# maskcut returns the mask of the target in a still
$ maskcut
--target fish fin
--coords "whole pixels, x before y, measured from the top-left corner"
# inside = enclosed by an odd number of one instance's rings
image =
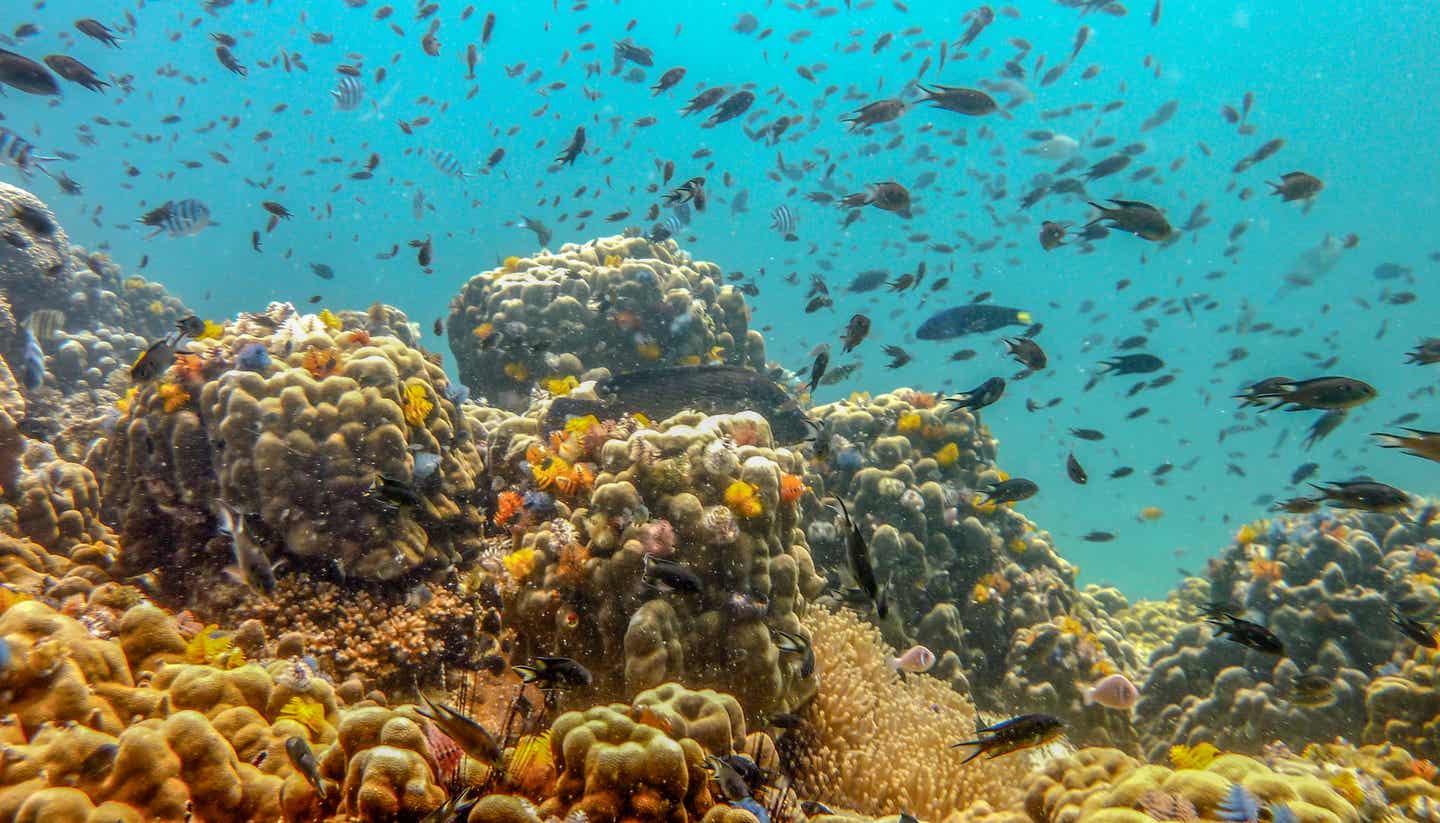
[[[538,678],[539,672],[535,667],[522,665],[512,666],[512,670],[521,678],[522,682],[529,684],[535,682]]]
[[[985,752],[986,748],[984,741],[976,740],[952,744],[950,748],[966,749],[970,750],[966,757],[961,761],[961,765],[966,764],[978,757]]]

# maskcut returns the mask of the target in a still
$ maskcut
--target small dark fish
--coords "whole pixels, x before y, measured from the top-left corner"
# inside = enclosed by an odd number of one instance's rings
[[[891,358],[890,362],[886,364],[888,369],[897,369],[902,367],[909,363],[913,359],[911,355],[902,348],[894,345],[887,345],[882,350],[885,355]]]
[[[843,352],[848,353],[857,347],[866,337],[870,329],[870,320],[865,314],[855,314],[850,319],[847,325],[843,339]]]
[[[1277,501],[1270,507],[1274,511],[1296,514],[1306,514],[1315,512],[1319,510],[1323,501],[1322,498],[1296,497]]]
[[[667,193],[661,200],[666,207],[674,207],[690,202],[698,197],[703,197],[703,191],[706,181],[705,177],[694,177]]]
[[[1216,627],[1216,636],[1225,638],[1265,654],[1283,656],[1285,652],[1283,642],[1265,626],[1240,618],[1221,608],[1207,608],[1205,622]]]
[[[869,205],[887,211],[893,212],[906,219],[912,217],[910,192],[902,185],[893,181],[866,184],[864,192],[848,194],[841,199],[841,207],[856,209]]]
[[[1324,410],[1346,410],[1362,404],[1376,397],[1378,393],[1373,386],[1357,379],[1339,376],[1329,376],[1298,381],[1282,377],[1268,378],[1251,385],[1234,398],[1242,401],[1241,407],[1270,403],[1262,412],[1287,407],[1291,410],[1309,409]]]
[[[961,763],[966,763],[983,754],[991,759],[1017,751],[1042,745],[1052,741],[1064,733],[1065,723],[1059,718],[1044,714],[1026,714],[988,726],[977,726],[976,733],[978,739],[952,744],[951,748],[972,748],[973,750]]]
[[[1003,342],[1006,346],[1008,354],[1031,371],[1038,371],[1046,368],[1048,361],[1047,356],[1041,347],[1033,339],[1025,337],[1011,338],[1003,338]]]
[[[248,69],[240,63],[231,50],[229,46],[222,44],[216,46],[215,51],[217,59],[223,67],[235,74],[243,77],[248,74]]]
[[[468,755],[481,763],[492,765],[500,763],[504,756],[503,749],[490,732],[471,718],[442,703],[434,703],[421,691],[420,696],[422,703],[418,713],[432,721]]]
[[[699,575],[692,569],[680,562],[658,557],[651,554],[646,554],[643,562],[642,581],[645,585],[663,592],[676,592],[690,594],[697,594],[703,592],[703,583]]]
[[[1290,479],[1290,484],[1295,485],[1313,476],[1319,468],[1318,464],[1313,462],[1307,462],[1296,468],[1292,473]]]
[[[1375,512],[1396,512],[1412,504],[1410,496],[1402,490],[1387,484],[1370,480],[1351,480],[1349,481],[1330,481],[1323,485],[1308,484],[1320,492],[1320,498],[1337,508],[1354,509]]]
[[[305,738],[300,736],[292,736],[286,740],[285,746],[287,754],[292,765],[316,791],[321,800],[325,799],[326,793],[320,773],[316,757]]]
[[[802,678],[808,678],[813,674],[815,665],[815,654],[811,643],[803,636],[786,632],[769,626],[770,633],[777,649],[783,654],[801,657],[801,664],[799,672]]]
[[[876,125],[896,120],[908,110],[908,104],[902,99],[895,98],[876,101],[865,105],[851,114],[840,119],[849,124],[851,133]]]
[[[675,67],[666,71],[650,89],[652,96],[657,96],[671,89],[682,81],[687,72],[686,68],[682,67]]]
[[[835,497],[847,525],[847,565],[851,576],[856,584],[875,605],[876,613],[880,620],[886,619],[888,611],[886,590],[879,584],[871,561],[870,552],[858,525],[852,519],[842,498]]]
[[[82,18],[74,22],[74,27],[80,32],[113,48],[119,48],[119,43],[114,34],[106,25],[93,18]]]
[[[367,496],[385,508],[397,509],[403,506],[421,506],[425,499],[411,482],[377,473],[367,491]]]
[[[154,380],[171,367],[175,361],[175,348],[179,342],[172,334],[154,342],[135,360],[130,369],[130,377],[133,382],[142,383]]]
[[[957,408],[965,408],[975,411],[991,405],[1001,399],[1005,391],[1006,383],[1004,379],[997,376],[987,380],[972,390],[943,398],[943,402],[950,403]]]
[[[1159,357],[1148,354],[1131,354],[1127,355],[1119,355],[1109,360],[1102,361],[1102,374],[1114,374],[1119,375],[1152,373],[1164,367],[1164,361]]]
[[[558,166],[572,165],[581,154],[586,144],[586,133],[583,126],[578,126],[569,144],[557,156],[555,161]]]
[[[1077,484],[1083,485],[1088,483],[1088,475],[1072,452],[1067,459],[1066,467],[1068,477]]]
[[[985,498],[983,502],[1000,504],[1017,502],[1034,496],[1039,490],[1038,484],[1025,478],[1011,478],[1006,480],[993,483],[984,491]]]
[[[1105,439],[1104,433],[1097,429],[1081,428],[1072,428],[1069,430],[1071,435],[1083,440],[1095,442],[1101,441]]]
[[[755,94],[748,90],[741,90],[732,95],[719,105],[706,122],[705,126],[713,126],[718,125],[738,117],[751,107],[756,98]]]
[[[1440,363],[1440,338],[1425,338],[1411,351],[1407,353],[1406,364],[1428,365]]]
[[[1110,542],[1116,539],[1117,536],[1111,532],[1098,530],[1089,532],[1080,538],[1086,542],[1099,543]]]
[[[1064,244],[1067,228],[1066,224],[1046,220],[1042,225],[1039,240],[1042,249],[1048,252]]]
[[[1296,172],[1283,174],[1279,183],[1267,181],[1267,185],[1272,187],[1271,195],[1281,197],[1282,201],[1289,202],[1296,200],[1310,200],[1320,193],[1324,186],[1323,182],[1318,178],[1304,172]]]
[[[409,246],[417,250],[417,264],[423,268],[429,267],[433,259],[433,247],[431,235],[427,235],[423,240],[409,240]]]
[[[1440,640],[1437,640],[1434,630],[1411,618],[1406,617],[1397,609],[1392,609],[1391,616],[1391,621],[1403,634],[1414,642],[1425,648],[1433,649],[1440,648]]]
[[[1111,199],[1112,207],[1104,207],[1090,201],[1091,206],[1099,210],[1100,215],[1085,225],[1090,226],[1105,222],[1108,227],[1131,233],[1144,239],[1158,242],[1168,239],[1174,232],[1161,210],[1152,205],[1138,201]]]
[[[829,356],[828,347],[820,351],[816,356],[811,366],[808,387],[808,391],[813,394],[824,375],[829,363]]]
[[[579,662],[567,657],[537,657],[533,664],[513,666],[513,670],[520,676],[523,682],[535,685],[543,691],[566,690],[588,686],[594,681],[591,672]]]
[[[988,94],[977,89],[938,85],[932,88],[920,87],[923,94],[918,102],[927,102],[935,106],[949,111],[972,116],[981,116],[993,113],[999,110],[998,102]]]
[[[61,77],[84,87],[92,91],[102,92],[109,84],[101,80],[92,69],[79,61],[66,55],[54,54],[45,57],[44,62],[52,70]]]
[[[1318,706],[1327,704],[1332,700],[1335,682],[1334,678],[1319,672],[1308,672],[1295,675],[1290,682],[1290,694],[1289,701],[1294,704],[1304,706]]]
[[[309,263],[310,268],[316,276],[326,280],[331,280],[335,278],[335,273],[332,267],[324,263]]]

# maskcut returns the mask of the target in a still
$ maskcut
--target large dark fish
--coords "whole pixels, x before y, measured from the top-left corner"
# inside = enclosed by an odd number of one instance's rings
[[[953,744],[951,748],[962,748],[971,750],[962,763],[967,763],[983,754],[992,759],[1013,752],[1047,743],[1060,736],[1064,732],[1065,724],[1060,718],[1044,714],[1027,714],[987,726],[977,726],[976,739]]]
[[[53,75],[42,65],[24,56],[0,48],[0,83],[31,94],[40,95],[57,95],[61,94],[59,86]]]
[[[776,439],[785,443],[799,442],[808,436],[807,417],[783,388],[763,375],[748,368],[724,365],[666,367],[615,375],[596,384],[595,391],[599,401],[568,397],[555,398],[546,417],[546,429],[560,429],[567,417],[593,414],[602,419],[638,412],[658,421],[690,409],[712,414],[753,410],[766,418]]]
[[[875,606],[877,616],[883,621],[888,613],[886,590],[879,584],[871,559],[869,550],[862,533],[849,514],[848,508],[842,498],[834,497],[846,522],[847,534],[847,565],[851,576],[859,588]]]
[[[942,310],[924,321],[916,332],[916,338],[924,340],[941,340],[971,334],[988,332],[1012,325],[1029,325],[1032,321],[1029,312],[1001,306],[986,304],[968,304],[963,306]]]

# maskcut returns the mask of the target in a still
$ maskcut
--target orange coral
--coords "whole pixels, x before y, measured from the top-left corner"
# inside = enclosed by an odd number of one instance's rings
[[[563,585],[578,586],[584,583],[585,579],[584,567],[590,556],[588,549],[580,544],[571,542],[561,548],[557,559],[556,578]]]
[[[323,379],[336,373],[341,365],[341,356],[335,348],[324,348],[307,350],[302,357],[301,366],[311,373],[316,379]]]
[[[165,412],[172,413],[177,411],[189,403],[191,396],[180,385],[172,383],[162,383],[157,390],[164,403],[163,407]]]
[[[1261,555],[1257,555],[1250,560],[1250,572],[1253,580],[1270,583],[1277,582],[1282,579],[1284,570],[1283,565],[1278,561],[1269,559]]]
[[[931,392],[912,392],[908,401],[914,408],[921,409],[931,409],[935,407],[937,402],[937,398],[935,394]]]
[[[805,485],[802,478],[797,475],[787,473],[781,475],[780,484],[780,494],[782,501],[788,504],[795,504],[805,491]]]
[[[349,332],[349,341],[358,347],[370,345],[372,338],[370,332],[364,329],[357,329]]]
[[[1409,765],[1410,770],[1413,776],[1429,781],[1433,782],[1437,772],[1436,764],[1427,759],[1413,759]]]
[[[496,526],[503,528],[510,526],[515,518],[523,509],[523,496],[512,490],[507,490],[498,495],[493,521]]]
[[[759,428],[757,424],[751,421],[741,421],[734,426],[730,434],[731,438],[737,446],[752,446],[757,444],[759,439]]]
[[[204,371],[204,362],[200,356],[192,353],[181,353],[176,355],[175,369],[180,382],[187,383],[196,383],[203,382],[205,378]]]

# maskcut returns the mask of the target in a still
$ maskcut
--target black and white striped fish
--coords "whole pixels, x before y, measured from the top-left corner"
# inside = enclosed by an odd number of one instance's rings
[[[359,107],[365,97],[365,86],[359,78],[346,74],[341,76],[336,87],[330,93],[335,102],[336,109],[342,111],[351,111]]]
[[[666,206],[676,206],[688,203],[699,198],[703,198],[703,190],[705,183],[705,177],[695,177],[690,179],[683,184],[664,195],[662,203]]]
[[[441,173],[452,177],[467,178],[469,175],[465,170],[461,162],[450,152],[436,149],[430,153],[430,162]]]
[[[771,211],[772,220],[771,229],[781,233],[786,241],[797,241],[798,237],[795,233],[797,222],[797,217],[788,205],[782,204]]]
[[[686,223],[676,214],[671,214],[655,224],[647,235],[647,239],[651,242],[656,243],[662,242],[676,235],[685,227]]]
[[[44,170],[42,163],[60,159],[53,156],[39,155],[34,152],[34,146],[26,140],[8,129],[0,127],[0,162],[14,166],[27,176],[35,169]]]
[[[204,203],[192,198],[177,201],[168,201],[143,215],[138,221],[142,224],[157,229],[148,237],[154,237],[163,232],[173,237],[178,237],[194,235],[208,226],[219,224],[211,220],[210,211]]]

